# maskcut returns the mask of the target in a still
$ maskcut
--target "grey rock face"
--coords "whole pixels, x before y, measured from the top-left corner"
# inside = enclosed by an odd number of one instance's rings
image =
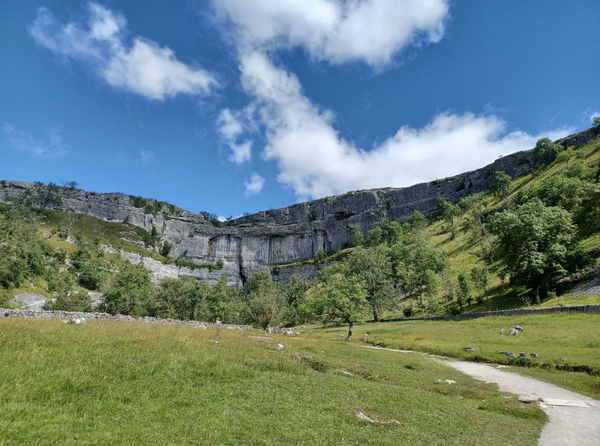
[[[358,226],[365,233],[374,227],[383,218],[400,222],[408,221],[413,211],[418,210],[427,216],[436,213],[439,195],[456,202],[469,194],[488,191],[493,182],[495,171],[503,171],[514,177],[531,172],[533,151],[529,150],[506,156],[483,168],[456,176],[403,188],[385,188],[351,192],[341,195],[293,205],[285,208],[266,211],[232,220],[222,227],[215,227],[199,215],[174,206],[163,204],[152,199],[146,200],[147,206],[135,207],[130,196],[118,193],[97,193],[65,188],[61,189],[63,203],[60,210],[90,215],[108,222],[125,222],[149,230],[154,226],[161,234],[162,240],[173,244],[171,255],[199,264],[216,263],[219,259],[224,262],[224,269],[210,272],[206,269],[173,268],[169,265],[151,264],[150,260],[139,259],[158,276],[170,277],[184,275],[191,275],[215,285],[220,276],[226,276],[230,285],[242,286],[250,275],[259,270],[271,269],[275,279],[287,284],[294,272],[313,278],[318,271],[311,264],[292,268],[277,268],[276,266],[310,259],[321,249],[331,254],[349,245],[354,227]],[[32,184],[6,180],[0,182],[0,202],[5,202],[9,196],[23,194]],[[600,128],[587,130],[559,141],[565,146],[581,146],[600,135]]]

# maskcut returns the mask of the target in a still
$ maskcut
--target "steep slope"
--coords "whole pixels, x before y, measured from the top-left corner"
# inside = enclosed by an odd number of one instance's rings
[[[401,222],[407,221],[415,209],[428,216],[437,212],[438,197],[442,196],[454,202],[470,194],[489,190],[496,171],[503,171],[515,178],[531,171],[533,151],[529,150],[506,156],[483,168],[444,179],[403,188],[387,188],[353,192],[294,205],[280,209],[266,211],[232,220],[220,227],[214,226],[202,216],[159,201],[115,193],[102,194],[75,189],[61,188],[62,205],[55,209],[89,215],[110,222],[126,222],[149,231],[155,226],[162,240],[174,244],[170,255],[198,264],[214,264],[221,260],[224,266],[221,270],[185,269],[184,273],[214,284],[225,274],[230,285],[242,286],[251,274],[274,265],[288,264],[310,259],[320,250],[326,250],[330,255],[342,249],[350,243],[353,228],[357,226],[365,233],[384,218]],[[5,180],[0,182],[0,202],[6,202],[9,197],[21,195],[33,186],[29,183]],[[593,128],[558,141],[565,147],[573,146],[580,147],[598,136],[600,128]],[[276,277],[285,282],[291,275],[293,269]]]

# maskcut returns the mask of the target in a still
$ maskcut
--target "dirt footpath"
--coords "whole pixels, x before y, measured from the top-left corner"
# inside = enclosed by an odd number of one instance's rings
[[[497,383],[501,391],[512,393],[534,400],[538,397],[541,401],[537,402],[548,415],[550,420],[543,430],[538,445],[543,446],[562,446],[571,445],[600,446],[600,401],[560,388],[556,386],[514,373],[502,370],[489,365],[467,362],[457,362],[447,361],[446,364],[481,381]]]

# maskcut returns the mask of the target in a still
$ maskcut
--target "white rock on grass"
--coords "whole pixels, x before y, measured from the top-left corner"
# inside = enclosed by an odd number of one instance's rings
[[[276,346],[277,349],[282,350],[284,349],[284,345],[280,343],[279,342]]]
[[[362,412],[358,412],[360,413],[357,413],[357,417],[362,420],[365,421],[372,423],[375,423],[375,421],[370,418],[363,413]]]
[[[445,380],[441,379],[436,379],[435,382],[438,383],[456,384],[456,381],[448,379]]]

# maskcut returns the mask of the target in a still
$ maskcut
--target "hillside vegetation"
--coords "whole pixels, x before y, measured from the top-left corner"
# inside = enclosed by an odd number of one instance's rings
[[[57,298],[48,307],[71,310],[92,310],[87,291],[100,291],[106,301],[100,309],[111,313],[251,324],[257,326],[295,325],[317,319],[348,324],[350,332],[354,323],[369,319],[377,320],[401,316],[427,315],[535,305],[559,305],[600,302],[599,295],[568,299],[569,274],[596,264],[600,245],[600,188],[599,181],[600,139],[578,149],[566,148],[543,138],[536,147],[534,158],[536,169],[530,174],[514,179],[502,172],[496,172],[494,185],[490,194],[472,194],[453,204],[439,196],[439,215],[428,219],[416,210],[409,222],[384,221],[366,235],[355,228],[353,246],[337,253],[319,252],[310,262],[316,265],[321,274],[313,281],[297,276],[286,287],[274,282],[267,270],[248,278],[245,289],[229,288],[224,277],[215,287],[186,276],[153,284],[147,271],[101,249],[105,245],[153,258],[164,263],[197,268],[219,269],[222,265],[198,265],[185,258],[170,258],[171,246],[155,231],[146,231],[124,223],[107,223],[92,217],[46,209],[57,200],[56,186],[37,183],[30,193],[0,208],[0,305],[24,290]]]

